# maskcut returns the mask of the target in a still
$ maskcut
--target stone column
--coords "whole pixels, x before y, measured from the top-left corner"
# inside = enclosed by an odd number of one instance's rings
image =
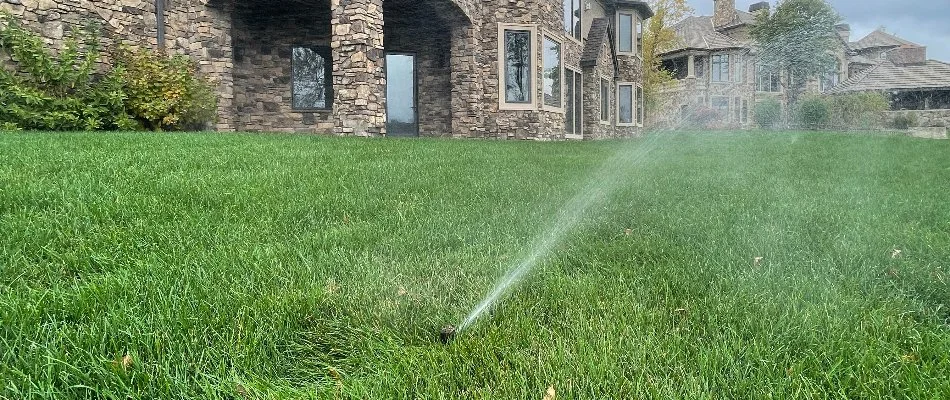
[[[696,78],[695,69],[695,56],[691,54],[691,55],[688,56],[688,71],[687,78]]]
[[[483,78],[479,70],[480,60],[477,59],[477,48],[480,38],[480,32],[475,25],[468,22],[457,21],[452,27],[451,42],[451,59],[450,57],[452,92],[452,135],[458,137],[481,137],[485,135],[484,123],[480,119],[483,115],[481,108],[483,101],[484,89],[482,83]]]
[[[383,42],[383,0],[331,0],[332,20],[332,35],[331,44],[333,60],[333,79],[334,93],[333,116],[336,134],[343,135],[372,136],[385,135],[386,116],[385,97],[386,86],[384,65],[385,61]]]

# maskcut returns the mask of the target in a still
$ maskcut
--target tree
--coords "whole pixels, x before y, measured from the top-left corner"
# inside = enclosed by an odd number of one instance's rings
[[[660,99],[658,95],[666,85],[670,84],[674,79],[671,73],[663,69],[660,54],[667,50],[675,47],[679,40],[672,26],[687,16],[693,14],[693,9],[687,4],[686,0],[651,0],[649,3],[655,14],[648,22],[643,39],[643,55],[644,81],[643,86],[645,101],[653,109]]]
[[[835,27],[842,19],[825,0],[785,0],[778,4],[774,13],[762,12],[757,14],[755,22],[750,29],[750,35],[757,45],[758,64],[764,68],[781,75],[781,83],[785,90],[788,98],[788,106],[786,110],[793,109],[804,90],[808,81],[835,70],[836,63],[835,50],[839,49],[840,43]]]

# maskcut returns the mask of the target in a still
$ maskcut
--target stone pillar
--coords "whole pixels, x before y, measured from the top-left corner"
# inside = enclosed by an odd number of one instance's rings
[[[687,78],[696,78],[695,69],[695,56],[691,54],[691,55],[688,56],[688,71]]]
[[[386,86],[384,65],[385,61],[383,42],[383,0],[331,0],[332,20],[332,35],[331,44],[333,60],[333,77],[334,93],[333,116],[336,134],[343,135],[372,136],[385,135],[386,114],[385,99]]]
[[[480,62],[477,58],[480,35],[479,29],[471,23],[459,21],[452,26],[451,41],[451,59],[450,57],[452,92],[452,135],[458,137],[481,137],[485,135],[485,130],[482,118],[483,114],[481,108],[483,101],[484,89],[482,83],[483,78],[479,68]]]

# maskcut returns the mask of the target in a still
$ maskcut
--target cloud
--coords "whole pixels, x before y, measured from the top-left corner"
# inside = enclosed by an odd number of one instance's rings
[[[946,22],[950,17],[950,8],[944,0],[934,1],[917,1],[913,2],[886,0],[830,0],[829,2],[852,28],[852,41],[856,41],[879,27],[884,27],[887,32],[897,35],[905,39],[928,47],[928,57],[950,62],[950,25]],[[712,15],[714,0],[689,0],[690,5],[695,8],[697,15]],[[740,0],[736,2],[736,8],[747,11],[749,6],[759,1]],[[774,8],[777,1],[769,1]]]

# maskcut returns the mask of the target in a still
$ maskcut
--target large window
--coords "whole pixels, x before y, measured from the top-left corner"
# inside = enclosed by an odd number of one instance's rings
[[[634,28],[634,24],[636,20],[636,15],[629,13],[618,13],[618,53],[634,53],[636,41]]]
[[[735,82],[738,83],[744,83],[745,67],[744,58],[741,54],[733,56],[734,63],[733,67],[731,71]]]
[[[837,86],[840,81],[840,75],[841,65],[840,61],[836,63],[835,69],[833,72],[825,74],[821,77],[820,84],[820,91],[828,91]]]
[[[582,13],[581,0],[563,0],[564,24],[565,31],[572,37],[580,41],[582,37]]]
[[[500,84],[503,89],[503,93],[500,97],[500,105],[502,109],[533,109],[535,103],[532,88],[535,75],[533,68],[536,53],[533,48],[535,29],[531,26],[501,25],[499,29],[499,68]]]
[[[727,97],[714,96],[710,98],[710,104],[711,108],[717,112],[720,118],[727,122],[730,118],[730,99],[731,98]]]
[[[642,86],[637,86],[636,91],[636,118],[638,126],[643,126],[644,118],[644,107],[645,103],[644,98],[644,94]]]
[[[600,117],[601,122],[609,122],[610,102],[610,84],[608,79],[601,79],[601,83],[600,94],[601,98]]]
[[[634,107],[635,85],[631,83],[622,83],[617,85],[617,107],[618,125],[634,125],[635,123]]]
[[[578,71],[567,68],[565,72],[566,106],[565,131],[567,136],[571,138],[582,138],[583,133],[582,124],[582,118],[583,106],[582,102],[583,96],[583,83],[582,74]]]
[[[332,108],[332,64],[329,47],[320,46],[318,47],[293,47],[292,52],[292,108],[300,110],[327,109]]]
[[[547,36],[544,36],[543,47],[543,105],[551,107],[558,108],[562,108],[562,60],[561,43]]]
[[[713,82],[729,82],[729,62],[730,64],[729,55],[713,55],[711,63],[711,78]]]
[[[756,70],[756,90],[760,92],[781,92],[780,74],[776,72],[773,72],[770,68],[761,65],[757,65]]]

